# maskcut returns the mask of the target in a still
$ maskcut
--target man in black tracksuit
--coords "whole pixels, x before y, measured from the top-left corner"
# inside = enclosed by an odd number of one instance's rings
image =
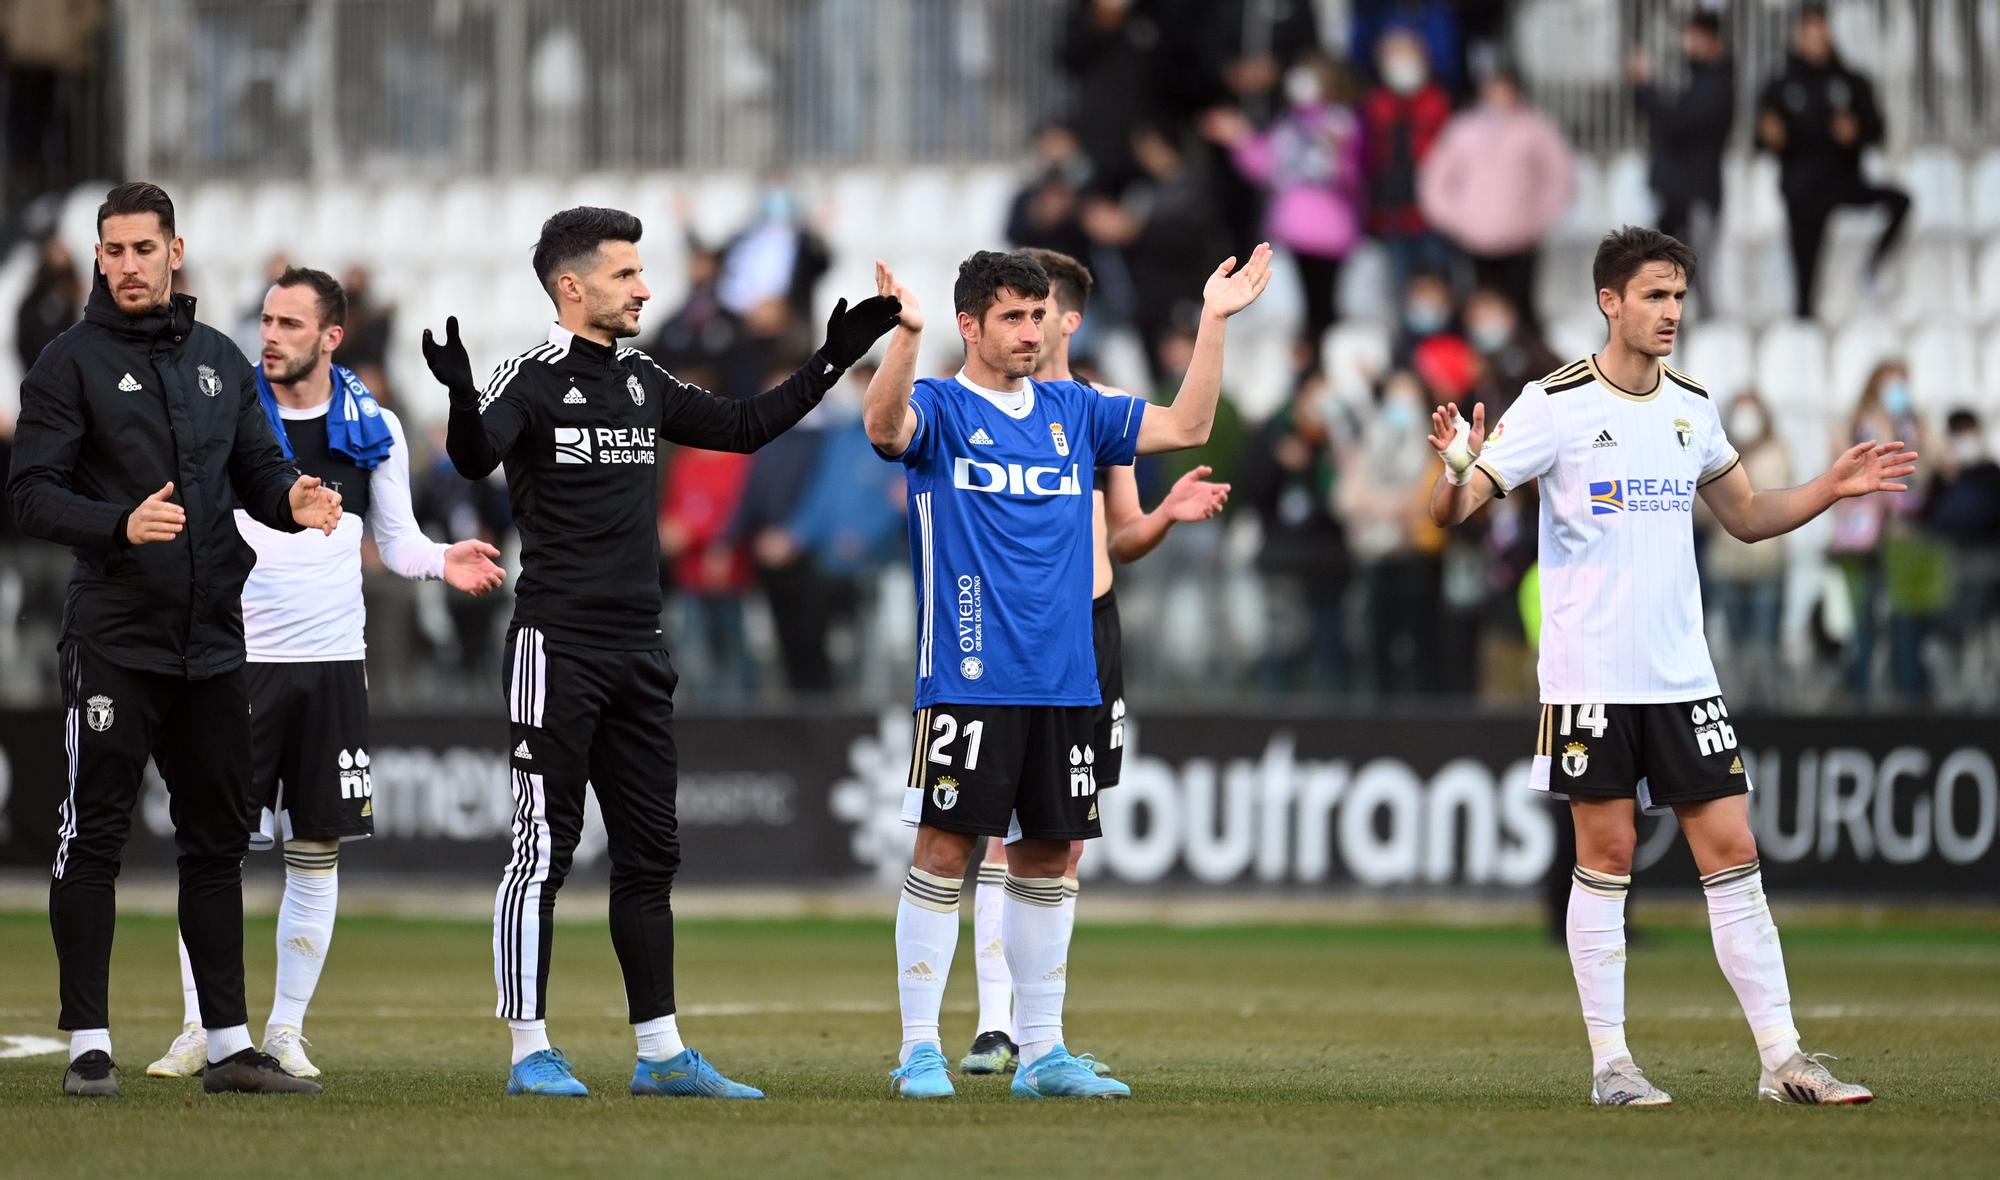
[[[453,318],[442,346],[425,333],[426,360],[451,394],[447,451],[461,475],[478,480],[503,463],[523,548],[507,662],[514,824],[513,853],[496,898],[494,951],[499,1016],[508,1021],[514,1044],[508,1093],[573,1097],[586,1091],[546,1036],[546,997],[554,904],[581,832],[587,781],[598,795],[611,863],[610,927],[638,1040],[633,1094],[757,1098],[761,1092],[726,1079],[681,1040],[675,1019],[671,885],[679,863],[672,694],[677,683],[659,627],[658,458],[663,442],[738,453],[753,451],[797,423],[898,318],[900,305],[882,296],[835,308],[822,349],[777,388],[734,401],[682,383],[636,349],[617,347],[619,338],[634,336],[648,291],[640,276],[638,219],[617,210],[577,207],[549,218],[534,253],[535,270],[559,311],[547,341],[500,365],[483,393],[477,388]]]
[[[133,182],[113,189],[99,211],[98,273],[83,319],[47,346],[25,380],[7,493],[23,533],[70,546],[76,556],[60,641],[69,772],[51,884],[50,916],[60,964],[60,1027],[73,1033],[66,1092],[95,1097],[119,1092],[108,1032],[108,979],[115,913],[115,878],[149,754],[169,786],[179,857],[179,914],[206,1025],[224,1034],[211,1040],[207,1090],[318,1091],[318,1085],[290,1078],[248,1041],[243,981],[241,871],[250,823],[245,813],[251,751],[240,591],[254,561],[231,516],[235,502],[272,529],[333,531],[340,498],[285,460],[266,422],[248,362],[226,336],[194,320],[195,300],[169,291],[182,257],[169,197],[154,185]]]
[[[1806,4],[1794,31],[1794,50],[1783,73],[1766,86],[1758,102],[1758,141],[1779,158],[1781,187],[1787,209],[1794,273],[1796,314],[1803,319],[1813,316],[1820,255],[1826,226],[1835,208],[1880,205],[1889,217],[1866,265],[1871,281],[1897,242],[1911,203],[1906,191],[1872,184],[1862,175],[1862,150],[1882,142],[1885,127],[1869,79],[1847,67],[1836,55],[1823,4]]]
[[[1720,17],[1715,12],[1703,11],[1690,15],[1683,29],[1682,43],[1687,63],[1686,84],[1677,92],[1669,92],[1653,81],[1642,57],[1635,57],[1632,70],[1636,103],[1650,133],[1649,185],[1659,204],[1657,229],[1694,245],[1698,256],[1707,258],[1719,224],[1722,195],[1722,162],[1735,110],[1734,66],[1724,47]]]

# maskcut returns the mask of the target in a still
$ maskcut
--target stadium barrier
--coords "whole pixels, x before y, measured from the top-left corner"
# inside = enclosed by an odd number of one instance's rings
[[[1556,855],[1556,810],[1528,787],[1531,717],[1334,716],[1302,712],[1272,715],[1154,714],[1127,726],[1124,782],[1101,796],[1107,838],[1084,864],[1087,876],[1124,886],[1313,891],[1375,889],[1484,893],[1526,890],[1543,879]],[[1737,721],[1766,878],[1775,890],[1852,897],[2000,901],[2000,752],[1993,727],[1939,716],[1740,717]],[[684,880],[701,883],[792,884],[902,876],[911,836],[897,819],[911,756],[908,714],[684,718],[679,724]],[[468,884],[490,884],[507,856],[509,816],[504,724],[492,715],[379,715],[373,750],[350,752],[344,782],[373,800],[377,836],[342,853],[354,873],[464,876]],[[0,712],[0,869],[44,869],[50,862],[67,769],[58,710]],[[164,790],[150,770],[125,865],[140,872],[171,873],[175,855]],[[1669,820],[1642,825],[1638,878],[1692,888],[1694,869]],[[576,874],[600,880],[606,869],[602,825],[591,803]]]

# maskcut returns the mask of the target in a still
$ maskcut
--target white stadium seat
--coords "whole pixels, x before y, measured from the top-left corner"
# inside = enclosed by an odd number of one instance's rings
[[[1908,338],[1894,324],[1881,317],[1864,316],[1850,319],[1836,329],[1832,342],[1828,381],[1829,406],[1834,413],[1845,415],[1858,402],[1869,375],[1883,361],[1908,359]]]
[[[1832,396],[1827,384],[1827,352],[1825,336],[1816,322],[1794,320],[1782,322],[1767,328],[1758,342],[1756,380],[1760,394],[1776,414],[1794,413],[1816,419],[1837,411],[1838,398]]]
[[[1973,335],[1967,327],[1958,322],[1936,322],[1921,328],[1910,342],[1908,357],[1912,397],[1925,422],[1934,427],[1941,426],[1945,414],[1954,407],[1973,405],[1980,401],[1982,392],[1978,374],[1978,357]]]
[[[1989,147],[1982,153],[1970,174],[1968,185],[1969,209],[1969,228],[1978,233],[1989,234],[2000,233],[2000,147]]]
[[[1979,319],[1990,321],[2000,319],[2000,237],[1995,237],[1987,242],[1979,254],[1975,279],[1974,308]]]
[[[1358,243],[1343,265],[1338,285],[1339,294],[1338,305],[1342,318],[1348,320],[1362,319],[1378,323],[1394,323],[1400,293],[1390,290],[1392,279],[1388,254],[1377,242],[1365,239]]]
[[[1919,326],[1941,317],[1959,317],[1974,300],[1973,273],[1974,254],[1963,240],[1954,235],[1950,238],[1924,237],[1907,242],[1903,249],[1903,259],[1886,265],[1885,272],[1901,268],[1901,287],[1896,309],[1903,323]]]
[[[1753,383],[1756,374],[1755,351],[1749,330],[1740,323],[1723,320],[1706,320],[1686,330],[1686,338],[1671,363],[1708,388],[1721,406]]]
[[[1914,230],[1956,234],[1962,231],[1967,219],[1966,188],[1963,168],[1958,152],[1948,148],[1923,148],[1912,151],[1902,171],[1902,180],[1914,202],[1909,226]]]
[[[1987,420],[1988,427],[2000,439],[2000,332],[1986,332],[1983,339],[1982,390],[1982,414]]]
[[[1609,226],[1611,215],[1606,197],[1603,171],[1594,157],[1579,154],[1576,158],[1576,193],[1565,220],[1556,228],[1554,236],[1562,240],[1595,242],[1603,236]]]
[[[1604,175],[1604,211],[1607,216],[1606,229],[1621,225],[1655,225],[1657,218],[1657,202],[1648,184],[1648,162],[1644,153],[1629,148],[1614,155],[1606,167]]]
[[[1350,320],[1337,325],[1327,333],[1321,353],[1321,364],[1334,395],[1342,401],[1357,402],[1367,399],[1375,380],[1388,372],[1392,348],[1391,330],[1382,324]]]
[[[242,237],[247,209],[246,195],[239,186],[216,182],[195,186],[176,201],[177,229],[185,241],[190,261],[211,257],[218,258],[249,253]]]
[[[1786,226],[1776,161],[1766,154],[1757,153],[1725,162],[1723,218],[1729,234],[1748,239],[1782,238]]]

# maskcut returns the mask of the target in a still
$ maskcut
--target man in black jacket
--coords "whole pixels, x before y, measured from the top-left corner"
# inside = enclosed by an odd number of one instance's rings
[[[452,318],[442,345],[424,333],[425,360],[451,396],[446,449],[461,475],[478,480],[503,463],[522,544],[522,569],[508,644],[511,775],[515,800],[513,853],[496,897],[494,950],[498,1008],[514,1039],[508,1094],[579,1097],[588,1092],[546,1036],[546,1005],[554,904],[581,834],[587,785],[598,794],[610,862],[610,929],[638,1042],[632,1094],[757,1099],[762,1092],[729,1080],[681,1040],[675,1016],[671,887],[680,859],[676,814],[677,764],[671,722],[676,675],[659,628],[658,450],[663,442],[738,453],[755,451],[803,418],[901,314],[896,299],[879,296],[835,307],[821,350],[776,388],[748,398],[726,399],[675,379],[643,353],[617,344],[635,334],[648,291],[638,254],[640,220],[619,210],[580,207],[549,217],[533,254],[535,271],[559,313],[547,341],[500,365],[482,394]]]
[[[1835,209],[1846,206],[1882,206],[1889,216],[1866,267],[1871,284],[1888,253],[1895,247],[1911,204],[1908,194],[1897,188],[1873,185],[1861,174],[1862,150],[1883,141],[1884,123],[1869,79],[1846,66],[1835,53],[1824,4],[1810,3],[1803,7],[1794,30],[1793,51],[1782,74],[1767,85],[1759,98],[1758,143],[1779,157],[1782,189],[1788,215],[1798,317],[1813,316],[1820,252],[1828,220]]]
[[[1722,160],[1732,124],[1735,98],[1733,64],[1725,52],[1720,18],[1712,11],[1699,11],[1688,17],[1681,39],[1688,67],[1685,86],[1671,94],[1653,81],[1645,57],[1635,53],[1630,69],[1637,106],[1650,131],[1649,185],[1660,205],[1656,225],[1663,232],[1697,246],[1697,255],[1707,257],[1719,220],[1722,197]]]
[[[65,1092],[88,1097],[119,1093],[108,1029],[108,979],[115,913],[115,878],[149,754],[169,786],[179,857],[181,927],[211,1037],[205,1089],[318,1092],[318,1085],[290,1077],[251,1046],[243,983],[241,869],[251,823],[245,813],[251,758],[240,591],[255,559],[231,517],[235,502],[272,529],[334,531],[340,498],[284,459],[265,420],[249,363],[225,335],[194,320],[195,300],[170,290],[183,255],[171,201],[158,186],[134,181],[111,190],[99,211],[98,274],[82,320],[49,344],[25,379],[7,493],[23,533],[72,547],[76,560],[65,606],[60,646],[70,774],[51,886],[51,922],[60,964],[61,1027],[73,1035]]]

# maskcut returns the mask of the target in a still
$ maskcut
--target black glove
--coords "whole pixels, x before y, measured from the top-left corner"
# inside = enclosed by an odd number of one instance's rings
[[[865,356],[879,338],[896,326],[901,312],[901,302],[893,296],[876,295],[866,298],[850,309],[845,299],[840,300],[830,316],[821,353],[830,362],[843,371]]]
[[[455,402],[477,401],[478,388],[473,376],[469,357],[460,339],[456,316],[447,318],[445,343],[439,345],[428,328],[423,331],[421,345],[426,362],[435,379],[448,390]]]

